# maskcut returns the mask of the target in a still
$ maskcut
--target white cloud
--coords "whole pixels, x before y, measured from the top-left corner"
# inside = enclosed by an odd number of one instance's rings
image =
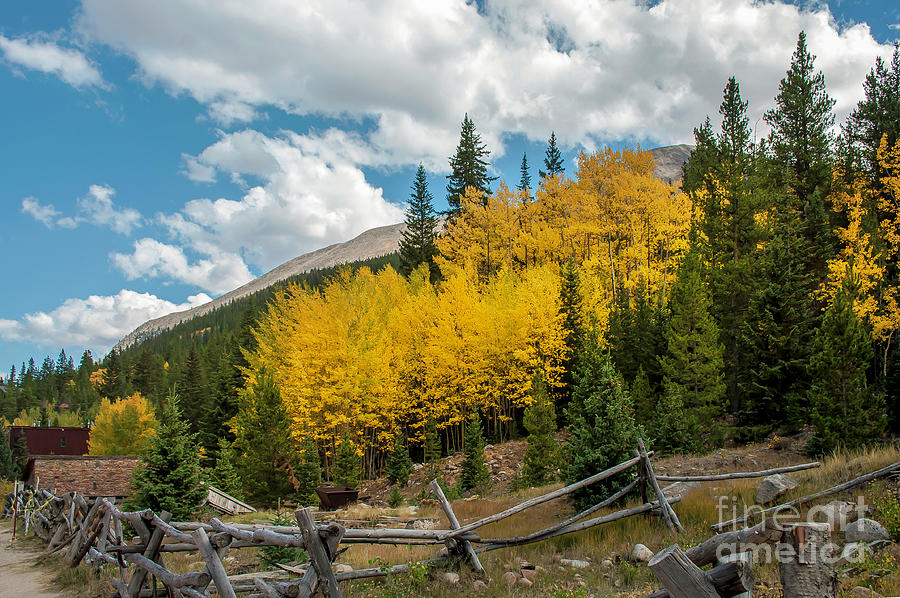
[[[30,215],[49,228],[55,224],[55,220],[61,213],[56,210],[52,204],[42,205],[39,200],[33,197],[26,197],[22,202],[22,212]]]
[[[113,204],[112,197],[115,193],[114,189],[107,185],[91,185],[87,195],[78,199],[77,203],[81,213],[80,220],[99,226],[107,226],[116,232],[126,235],[130,234],[133,228],[140,227],[142,220],[142,216],[137,210],[130,208],[118,208]]]
[[[66,83],[77,88],[94,86],[104,88],[108,87],[98,69],[80,51],[70,48],[65,48],[42,36],[27,38],[7,38],[0,34],[0,48],[6,61],[13,65],[54,75]]]
[[[454,147],[463,113],[468,112],[495,154],[503,153],[502,135],[516,132],[543,141],[553,128],[564,143],[591,146],[598,141],[647,137],[661,143],[691,141],[691,129],[708,113],[715,115],[726,79],[735,73],[751,103],[752,122],[770,105],[802,28],[836,99],[839,121],[861,96],[861,82],[877,55],[889,56],[890,46],[877,44],[864,24],[839,28],[824,3],[805,10],[791,4],[750,0],[664,0],[650,7],[643,0],[575,1],[561,4],[552,0],[521,0],[503,3],[487,2],[483,14],[463,0],[352,2],[345,0],[312,0],[300,3],[285,0],[211,5],[203,0],[84,0],[79,30],[134,57],[146,82],[160,83],[175,93],[187,92],[214,112],[249,116],[258,107],[273,106],[297,113],[372,119],[378,124],[367,138],[381,159],[397,164],[424,162],[443,166]]]
[[[144,238],[135,242],[133,254],[113,253],[111,257],[115,265],[131,280],[142,277],[152,278],[162,276],[202,288],[216,294],[220,294],[232,290],[253,279],[240,256],[213,250],[211,258],[198,260],[195,264],[190,264],[183,250],[179,247],[162,243],[154,239]]]
[[[184,168],[182,172],[187,178],[196,182],[214,182],[216,179],[215,172],[215,168],[201,163],[197,158],[188,154],[182,154],[182,158],[184,162]]]
[[[249,175],[262,179],[264,184],[251,187],[240,200],[220,199],[198,199],[188,202],[179,213],[163,216],[162,220],[172,233],[193,249],[207,255],[216,253],[242,255],[248,263],[266,270],[303,253],[337,242],[344,241],[370,228],[402,221],[404,213],[400,207],[385,200],[380,189],[373,188],[355,164],[379,161],[378,151],[356,138],[336,131],[322,140],[286,133],[284,137],[268,137],[251,129],[226,135],[196,157],[199,163],[236,176]]]
[[[0,337],[8,341],[22,341],[49,347],[76,346],[91,348],[97,354],[105,353],[120,339],[144,322],[173,312],[187,309],[208,302],[211,298],[203,293],[189,297],[184,303],[176,304],[149,294],[124,289],[111,296],[90,296],[86,299],[70,298],[50,312],[37,312],[24,315],[18,320],[0,319]]]
[[[22,202],[22,212],[32,216],[49,228],[56,226],[73,229],[83,223],[89,223],[97,226],[108,227],[112,230],[121,234],[129,235],[133,229],[142,226],[143,217],[137,210],[130,208],[117,208],[112,200],[115,190],[107,185],[91,185],[86,195],[77,199],[78,215],[61,217],[61,213],[51,204],[43,205],[35,197],[27,197]]]
[[[214,121],[227,128],[236,123],[245,123],[264,118],[263,114],[257,111],[254,107],[247,103],[239,101],[230,100],[228,101],[217,101],[210,104],[209,109],[209,115]]]

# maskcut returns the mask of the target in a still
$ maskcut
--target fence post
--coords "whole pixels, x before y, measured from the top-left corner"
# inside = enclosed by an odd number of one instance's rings
[[[154,528],[152,533],[149,537],[143,555],[152,560],[157,560],[159,553],[159,548],[165,536],[165,530],[160,526]],[[145,569],[136,566],[127,587],[128,596],[132,598],[139,598],[147,573]],[[160,514],[160,519],[167,523],[171,520],[172,514],[163,510]]]
[[[817,523],[806,522],[793,525],[784,531],[777,553],[779,560],[779,571],[784,590],[784,598],[834,598],[837,594],[837,578],[832,557],[833,546],[830,542],[830,526],[826,523]]]
[[[295,513],[310,558],[311,568],[315,569],[324,598],[341,598],[341,593],[331,565],[331,557],[323,544],[313,517],[308,509],[301,509]],[[343,534],[343,527],[339,533]]]
[[[205,530],[202,527],[195,530],[192,534],[195,543],[207,564],[207,569],[215,584],[218,596],[222,598],[237,598],[234,590],[228,579],[226,571],[218,554],[212,547]]]
[[[449,553],[452,547],[451,543],[454,543],[460,553],[466,557],[474,571],[481,576],[487,575],[475,551],[470,542],[459,537],[448,539],[446,543]],[[452,531],[461,527],[450,503],[445,496],[437,480],[433,479],[430,484],[441,505],[442,509],[448,518]]]
[[[647,565],[672,598],[719,598],[719,594],[713,584],[704,572],[690,560],[676,543],[653,556]]]
[[[655,475],[642,438],[638,438],[639,452],[642,460],[643,468],[659,500],[662,513],[668,527],[673,531],[680,532],[684,531],[677,516],[672,508],[668,503],[664,494],[661,490]]]

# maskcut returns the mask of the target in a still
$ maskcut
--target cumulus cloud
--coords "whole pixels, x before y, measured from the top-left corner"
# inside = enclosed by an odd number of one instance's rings
[[[151,238],[145,238],[134,242],[134,251],[130,254],[112,253],[112,262],[131,280],[142,277],[149,278],[162,276],[202,288],[216,294],[220,294],[232,290],[253,279],[245,264],[239,255],[212,250],[210,257],[198,260],[195,264],[190,264],[182,248],[160,242]]]
[[[86,299],[70,298],[50,312],[37,312],[24,315],[18,320],[0,319],[0,337],[8,341],[23,341],[49,347],[76,346],[90,348],[99,354],[105,353],[119,340],[138,326],[148,320],[203,304],[211,299],[203,293],[189,297],[184,303],[176,304],[151,294],[122,289],[113,296],[90,296]]]
[[[141,226],[142,216],[137,210],[130,208],[117,208],[111,200],[116,191],[108,185],[90,185],[87,195],[78,199],[77,203],[81,213],[80,220],[100,226],[107,226],[116,232],[126,235],[130,234],[133,228]]]
[[[116,191],[108,185],[91,185],[87,194],[76,201],[78,212],[75,216],[60,217],[61,213],[51,204],[41,204],[39,200],[33,197],[27,197],[22,202],[22,212],[30,215],[49,228],[56,226],[63,228],[75,228],[82,223],[90,223],[98,226],[107,227],[120,234],[129,235],[133,229],[142,225],[143,218],[137,210],[130,208],[120,208],[115,205],[112,198]]]
[[[26,38],[10,38],[0,35],[0,45],[5,61],[12,65],[38,71],[56,76],[66,83],[76,88],[91,87],[107,87],[100,72],[86,57],[83,53],[75,49],[62,47],[42,35]]]
[[[371,119],[378,124],[367,139],[383,157],[401,165],[422,160],[444,167],[458,135],[461,116],[467,111],[496,155],[503,152],[503,135],[517,132],[544,141],[552,128],[565,144],[590,146],[611,139],[649,139],[659,143],[691,141],[691,128],[718,107],[726,78],[736,74],[750,102],[753,121],[769,106],[789,62],[799,30],[804,30],[835,99],[839,121],[861,96],[861,82],[877,55],[889,56],[890,47],[876,43],[865,24],[839,27],[823,2],[806,9],[791,4],[750,0],[663,0],[651,6],[642,0],[575,1],[562,4],[549,0],[488,1],[480,11],[474,3],[452,0],[412,3],[401,0],[367,3],[327,0],[298,3],[281,0],[211,6],[203,0],[84,0],[79,30],[134,57],[146,82],[160,83],[175,93],[188,93],[215,112],[247,119],[257,107],[272,106],[299,113]]]
[[[370,228],[403,221],[402,208],[385,200],[381,189],[372,187],[356,164],[379,161],[378,152],[354,137],[336,131],[328,142],[289,133],[272,138],[251,129],[226,135],[196,156],[197,162],[233,176],[252,176],[262,180],[262,184],[249,188],[241,199],[198,199],[188,202],[180,212],[162,216],[161,220],[173,235],[194,250],[207,255],[242,255],[247,262],[265,271],[300,254],[335,242],[344,241]]]
[[[52,204],[42,205],[39,200],[33,197],[26,197],[22,202],[22,212],[31,216],[49,228],[53,226],[56,222],[61,213],[55,209]]]

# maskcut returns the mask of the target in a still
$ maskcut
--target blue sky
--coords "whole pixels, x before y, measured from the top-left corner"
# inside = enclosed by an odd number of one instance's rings
[[[741,0],[587,1],[522,0],[511,2],[376,2],[267,0],[213,3],[196,0],[8,0],[0,4],[0,166],[2,170],[0,246],[6,265],[0,303],[0,374],[31,356],[57,355],[61,347],[77,359],[84,347],[101,357],[119,338],[147,319],[209,300],[297,255],[350,238],[369,228],[400,221],[416,164],[425,164],[438,208],[443,207],[447,158],[454,150],[463,114],[469,113],[492,152],[495,174],[515,184],[523,151],[527,153],[535,180],[549,132],[555,129],[570,165],[581,149],[640,144],[645,147],[691,142],[691,130],[707,113],[715,115],[727,76],[737,75],[759,135],[766,134],[760,115],[770,106],[801,29],[806,31],[842,120],[861,96],[861,82],[878,55],[887,57],[900,31],[900,7],[893,1],[787,3]]]

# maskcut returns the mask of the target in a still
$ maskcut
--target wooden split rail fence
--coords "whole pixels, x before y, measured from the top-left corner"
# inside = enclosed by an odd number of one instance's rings
[[[461,524],[436,481],[430,485],[451,525],[443,530],[346,528],[338,523],[316,524],[310,509],[296,510],[296,526],[259,525],[227,523],[215,518],[205,522],[172,522],[170,513],[147,510],[128,512],[119,509],[113,500],[102,497],[92,499],[72,492],[58,497],[45,489],[21,487],[7,497],[3,512],[17,520],[22,518],[26,528],[46,542],[46,555],[65,550],[64,561],[72,568],[84,562],[110,573],[117,597],[169,596],[206,597],[212,593],[229,598],[242,594],[262,598],[306,598],[320,591],[327,598],[340,598],[339,582],[384,576],[409,571],[411,564],[336,572],[333,563],[347,544],[444,545],[444,555],[414,565],[444,566],[458,560],[467,563],[478,575],[486,575],[478,555],[488,551],[537,542],[562,535],[575,533],[638,514],[658,513],[672,532],[682,531],[681,524],[672,506],[682,498],[678,495],[668,497],[658,482],[676,480],[672,477],[656,476],[651,461],[652,454],[640,440],[634,457],[590,477],[470,523]],[[626,486],[601,502],[561,522],[520,537],[481,537],[478,529],[630,470],[633,478]],[[229,550],[265,546],[304,547],[311,561],[297,580],[277,581],[262,575],[228,576],[222,560]],[[200,572],[176,573],[166,568],[163,557],[166,552],[199,552],[206,566]],[[637,490],[641,491],[642,504],[594,517],[590,517]],[[754,477],[819,466],[815,464],[725,476]],[[126,540],[127,525],[140,537],[135,544]],[[677,481],[702,481],[700,477],[683,476]],[[165,587],[157,590],[157,581]]]

